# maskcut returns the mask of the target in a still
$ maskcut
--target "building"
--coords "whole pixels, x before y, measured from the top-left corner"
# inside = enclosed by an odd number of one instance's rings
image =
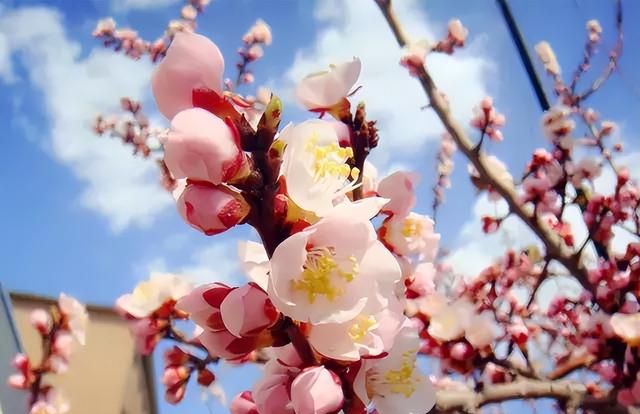
[[[87,332],[87,345],[79,348],[71,358],[69,372],[59,375],[52,375],[46,378],[69,399],[71,404],[70,414],[157,414],[154,380],[151,357],[142,357],[135,351],[135,345],[124,320],[110,308],[98,306],[87,305],[90,321]],[[0,394],[0,414],[20,414],[25,412],[25,397],[23,393],[8,389],[4,384],[4,379],[13,372],[7,362],[21,349],[33,360],[38,361],[41,353],[40,337],[29,323],[29,315],[32,310],[38,308],[46,309],[54,303],[55,299],[20,293],[3,293],[0,285],[0,351],[0,375],[2,384]]]

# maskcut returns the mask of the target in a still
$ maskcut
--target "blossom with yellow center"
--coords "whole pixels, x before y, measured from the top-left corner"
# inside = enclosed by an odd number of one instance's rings
[[[352,282],[358,271],[358,265],[355,257],[349,256],[350,268],[344,271],[335,259],[335,253],[330,249],[325,247],[313,249],[308,252],[306,261],[300,278],[292,281],[292,288],[297,291],[301,291],[306,292],[308,303],[314,303],[318,294],[326,297],[328,301],[333,301],[345,292],[338,282],[341,279],[347,282]]]

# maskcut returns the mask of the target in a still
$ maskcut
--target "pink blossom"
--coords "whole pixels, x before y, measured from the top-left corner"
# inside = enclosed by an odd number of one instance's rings
[[[507,331],[515,343],[519,345],[524,345],[527,341],[529,337],[529,330],[525,324],[521,320],[517,320],[507,327]]]
[[[242,268],[248,276],[250,280],[266,291],[268,284],[269,260],[265,249],[262,244],[251,241],[240,241],[238,244],[238,254]]]
[[[222,321],[229,332],[238,338],[258,333],[267,328],[275,323],[279,315],[278,311],[274,307],[265,292],[255,284],[250,283],[241,287],[231,290],[221,303],[220,308]]]
[[[51,317],[49,313],[42,309],[36,309],[31,312],[29,317],[31,325],[41,334],[46,334],[49,330],[51,326],[52,320],[51,322]]]
[[[153,75],[151,81],[153,93],[160,112],[167,118],[171,119],[179,112],[192,107],[192,90],[200,88],[204,88],[212,90],[219,94],[222,94],[222,80],[224,69],[224,60],[218,47],[209,39],[201,35],[184,31],[176,33],[167,51],[165,58],[160,62]]]
[[[569,169],[569,173],[572,174],[571,180],[573,185],[578,187],[584,179],[591,181],[600,176],[601,171],[601,167],[600,163],[593,158],[583,158],[574,166]]]
[[[177,201],[177,208],[183,219],[192,227],[209,236],[221,233],[241,222],[249,214],[250,207],[240,193],[224,185],[215,185],[204,182],[195,182],[187,185]]]
[[[153,351],[160,340],[160,335],[161,331],[157,321],[147,318],[140,319],[136,319],[129,322],[129,328],[134,338],[137,350],[143,355],[150,355]]]
[[[553,143],[564,149],[571,149],[573,145],[573,141],[570,136],[575,128],[575,121],[570,119],[571,111],[569,107],[558,105],[551,108],[542,115],[542,129],[545,136]]]
[[[465,334],[465,329],[470,318],[475,312],[471,303],[466,300],[461,299],[451,304],[442,304],[430,312],[429,326],[427,330],[430,336],[439,341],[445,342],[462,338]]]
[[[152,272],[148,280],[141,282],[134,288],[133,292],[120,296],[116,302],[116,308],[123,314],[130,315],[136,318],[144,318],[149,316],[160,308],[166,303],[170,301],[176,301],[187,294],[193,289],[193,285],[184,276],[171,274]]]
[[[467,320],[465,328],[465,337],[472,346],[479,349],[484,348],[492,344],[497,337],[497,323],[492,311],[487,310],[479,314],[475,313],[470,316]]]
[[[328,358],[344,361],[357,361],[363,356],[376,356],[389,349],[393,343],[393,339],[404,319],[400,305],[395,299],[390,299],[386,308],[376,313],[371,313],[366,310],[352,320],[342,323],[330,323],[311,325],[308,337],[309,342],[318,353]]]
[[[232,414],[259,414],[257,407],[253,399],[251,391],[245,391],[235,396],[231,402],[229,409]]]
[[[363,193],[365,197],[373,195],[377,192],[378,186],[378,171],[376,167],[370,162],[366,160],[364,166],[362,174],[362,183]]]
[[[54,390],[48,390],[45,394],[40,396],[40,398],[30,408],[29,414],[64,414],[70,412],[70,405],[68,400]]]
[[[435,288],[436,268],[431,262],[421,262],[413,270],[409,279],[405,283],[410,290],[415,294],[419,296],[425,296],[434,292]]]
[[[308,367],[295,377],[291,385],[291,400],[293,409],[297,413],[304,413],[327,414],[337,411],[342,405],[344,399],[340,380],[337,375],[322,366],[316,367]]]
[[[414,77],[417,73],[418,69],[424,66],[426,55],[431,51],[431,45],[426,41],[417,41],[419,42],[414,42],[407,46],[403,55],[401,58],[400,63],[404,68],[405,66]]]
[[[636,346],[640,345],[640,313],[628,314],[616,313],[611,316],[610,323],[614,333],[629,345],[632,346]]]
[[[463,45],[468,35],[468,29],[463,26],[462,22],[458,19],[451,19],[448,24],[448,36],[459,46]]]
[[[454,359],[460,361],[464,361],[472,358],[475,354],[473,347],[465,342],[457,342],[450,348],[450,356]]]
[[[74,351],[75,349],[75,341],[72,335],[67,333],[61,332],[56,335],[53,344],[52,348],[54,353],[59,356],[66,360],[68,360]]]
[[[58,306],[62,314],[66,319],[66,323],[69,330],[73,336],[78,342],[81,345],[85,345],[86,329],[89,319],[88,313],[85,306],[74,298],[71,297],[63,293],[61,293],[58,300]]]
[[[554,76],[560,75],[561,70],[554,52],[549,43],[545,41],[539,43],[535,46],[535,50],[540,60],[543,64],[547,72]]]
[[[440,235],[434,231],[434,223],[432,219],[426,216],[411,212],[406,216],[394,216],[384,222],[381,232],[382,237],[385,243],[389,245],[394,252],[401,255],[414,256],[418,256],[427,261],[432,261],[436,255],[440,238]]]
[[[198,339],[211,355],[230,360],[240,359],[244,357],[255,349],[257,345],[257,337],[250,336],[239,338],[233,335],[226,330],[216,331],[204,330],[198,337]]]
[[[204,109],[198,108],[191,108],[178,113],[171,122],[171,129],[164,141],[164,161],[174,178],[186,178],[220,184],[228,181],[247,173],[247,161],[239,146],[238,138],[229,126],[219,118]]]
[[[220,310],[222,302],[231,291],[233,289],[218,282],[199,286],[191,291],[189,294],[181,298],[176,304],[176,308],[186,312],[190,314],[190,319],[195,323],[206,329],[216,331],[221,331],[226,329],[222,321]]]
[[[339,104],[349,95],[360,74],[361,66],[361,61],[357,58],[352,59],[354,60],[335,65],[331,65],[329,70],[309,75],[301,81],[299,83],[296,88],[296,98],[308,109],[314,111],[327,111]]]
[[[435,393],[431,381],[418,370],[416,362],[416,354],[420,346],[418,336],[414,327],[407,323],[398,333],[393,346],[386,357],[379,359],[364,359],[353,383],[353,388],[357,396],[367,405],[372,402],[379,414],[414,413],[422,413],[427,412],[435,405]]]
[[[321,120],[309,120],[300,124],[287,126],[280,134],[278,140],[286,144],[280,174],[285,180],[288,195],[296,205],[321,217],[333,209],[333,205],[345,199],[345,194],[355,188],[350,180],[358,177],[360,172],[357,168],[353,168],[347,163],[348,159],[353,157],[352,147],[341,147],[335,126],[329,122]]]
[[[416,203],[415,187],[419,180],[419,176],[415,173],[401,171],[397,171],[381,180],[377,190],[379,196],[389,199],[389,202],[383,206],[382,211],[386,213],[402,216],[406,216],[415,205]]]
[[[260,19],[259,18],[256,22],[242,38],[246,44],[261,43],[266,45],[270,45],[272,41],[272,35],[270,27],[267,23]]]
[[[274,349],[275,356],[268,361],[265,365],[263,378],[258,381],[254,386],[252,395],[260,414],[295,414],[292,405],[290,395],[290,385],[297,374],[301,371],[300,366],[302,363],[293,346],[289,344],[283,347]]]
[[[386,200],[375,198],[366,198],[355,203],[345,203],[334,208],[331,213],[313,225],[283,241],[275,250],[271,260],[271,277],[268,289],[269,297],[280,311],[296,320],[314,323],[342,323],[354,318],[375,298],[380,287],[390,288],[402,275],[396,259],[377,239],[374,228],[369,220]]]

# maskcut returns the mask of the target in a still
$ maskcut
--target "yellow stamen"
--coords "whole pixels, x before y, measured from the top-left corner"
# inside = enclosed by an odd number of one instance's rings
[[[409,238],[415,237],[420,235],[423,231],[423,222],[418,219],[410,217],[408,217],[404,220],[401,232],[404,237]]]
[[[301,291],[306,292],[308,303],[314,303],[318,295],[324,295],[329,301],[333,301],[344,293],[344,289],[336,284],[340,279],[350,283],[358,272],[358,264],[355,257],[348,257],[351,264],[350,268],[346,270],[341,269],[335,258],[335,254],[330,248],[317,248],[308,252],[301,276],[298,280],[292,281],[292,288],[297,291]]]
[[[348,333],[353,342],[357,342],[362,340],[370,330],[376,323],[375,317],[371,316],[366,317],[361,315],[357,318],[355,323],[351,326]]]
[[[415,351],[406,351],[402,357],[402,362],[399,368],[400,369],[387,371],[384,376],[384,383],[389,386],[390,391],[394,393],[403,394],[407,399],[417,390],[415,382],[419,381],[419,378],[414,377],[415,361]]]
[[[345,180],[349,177],[353,178],[358,176],[359,172],[357,168],[352,168],[345,162],[354,156],[353,151],[351,147],[340,147],[337,143],[333,143],[325,145],[317,145],[317,135],[313,135],[307,139],[305,146],[305,150],[313,156],[313,162],[312,167],[315,181],[319,181],[328,178],[337,178]]]

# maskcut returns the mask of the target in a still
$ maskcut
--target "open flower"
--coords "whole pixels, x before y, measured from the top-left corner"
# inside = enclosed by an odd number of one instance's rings
[[[248,274],[249,279],[266,291],[268,284],[269,260],[263,244],[251,241],[240,241],[238,244],[238,254],[243,270]]]
[[[435,393],[431,381],[418,370],[416,361],[420,343],[415,327],[407,322],[398,333],[393,346],[386,357],[379,359],[364,359],[354,381],[353,386],[355,393],[366,405],[372,402],[378,413],[383,414],[408,413],[415,414],[427,412],[435,405]]]
[[[351,147],[340,147],[339,138],[333,125],[329,122],[321,120],[309,120],[297,125],[289,125],[281,133],[279,139],[286,144],[280,175],[285,178],[287,191],[294,203],[303,209],[314,213],[319,216],[325,216],[333,207],[335,202],[343,198],[345,194],[354,188],[350,179],[356,179],[360,172],[357,168],[351,168],[346,161],[354,155]]]
[[[247,160],[240,148],[238,138],[230,127],[218,117],[201,108],[192,108],[180,112],[172,119],[170,131],[164,139],[164,162],[174,178],[188,178],[194,180],[210,182],[214,184],[222,184],[247,173]]]
[[[610,321],[611,326],[613,329],[614,333],[630,346],[636,346],[640,345],[640,313],[628,314],[616,313],[611,316]]]
[[[314,323],[340,323],[348,321],[360,314],[370,300],[376,300],[378,289],[382,286],[392,289],[391,285],[400,279],[401,273],[398,263],[390,252],[377,240],[374,228],[369,220],[386,200],[375,198],[367,198],[355,203],[346,203],[335,208],[330,214],[306,229],[289,237],[276,248],[271,260],[271,272],[268,290],[270,298],[279,310],[296,320]]]
[[[414,173],[402,171],[397,171],[381,180],[377,188],[377,192],[379,196],[390,200],[382,209],[383,212],[402,216],[407,215],[416,203],[415,187],[420,177]]]
[[[422,258],[428,261],[432,261],[437,252],[440,235],[434,231],[434,223],[429,217],[412,212],[403,217],[394,216],[386,220],[383,225],[381,232],[384,241],[392,248],[395,253],[402,255],[418,255]]]
[[[335,106],[341,103],[349,94],[360,74],[361,68],[361,63],[359,59],[355,58],[353,60],[335,65],[331,65],[329,70],[309,75],[302,80],[297,86],[296,91],[296,96],[301,103],[308,109],[314,111],[329,111]]]
[[[149,316],[168,302],[174,302],[186,295],[193,289],[192,285],[184,276],[171,274],[152,272],[148,280],[141,282],[134,288],[133,292],[120,296],[116,302],[116,308],[123,313],[130,315],[136,318],[144,318]]]
[[[549,43],[545,41],[542,41],[535,46],[535,50],[540,60],[543,64],[546,71],[552,75],[556,76],[560,74],[561,70],[555,54]]]
[[[374,356],[379,355],[383,352],[389,350],[393,343],[393,339],[401,324],[404,319],[400,305],[394,298],[385,303],[385,309],[374,314],[368,313],[366,308],[361,314],[349,321],[342,323],[332,323],[312,325],[308,337],[309,342],[316,351],[325,357],[345,361],[357,361],[363,356]]]
[[[88,313],[84,304],[81,303],[74,298],[62,293],[61,293],[58,300],[58,305],[62,314],[66,319],[67,327],[69,331],[78,342],[78,343],[85,346],[86,329],[89,319]]]
[[[186,31],[182,31],[175,34],[171,44],[167,51],[165,58],[160,63],[152,76],[151,83],[154,96],[160,111],[166,118],[171,119],[180,111],[193,107],[192,94],[194,89],[204,88],[212,90],[219,94],[222,92],[222,80],[224,69],[224,59],[218,47],[210,40],[204,36]]]

